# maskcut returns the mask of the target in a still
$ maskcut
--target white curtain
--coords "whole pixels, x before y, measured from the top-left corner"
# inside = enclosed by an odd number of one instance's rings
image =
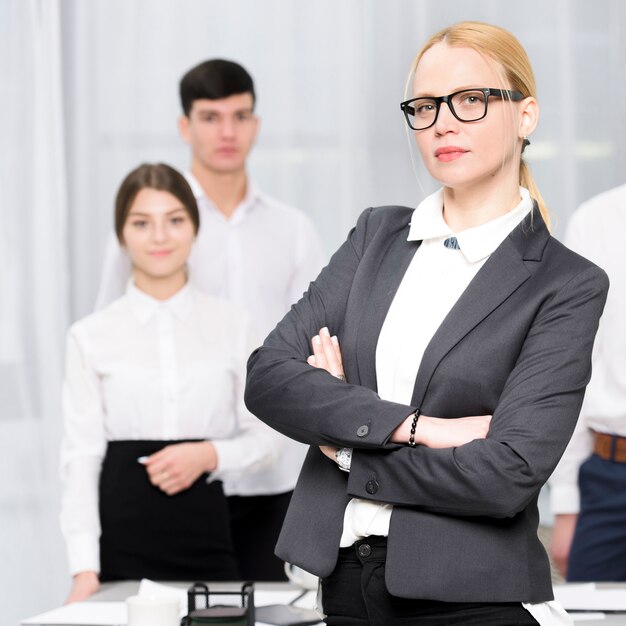
[[[57,523],[58,493],[56,465],[60,427],[59,398],[64,333],[69,322],[90,312],[95,298],[105,240],[111,230],[113,198],[121,178],[140,161],[166,161],[184,170],[189,156],[176,131],[178,78],[190,67],[209,57],[233,58],[248,67],[256,81],[262,132],[250,162],[250,174],[264,190],[308,212],[320,228],[329,254],[340,243],[361,210],[370,205],[398,203],[414,206],[434,186],[419,166],[413,167],[399,105],[411,59],[429,33],[458,20],[475,19],[498,23],[517,35],[529,52],[537,76],[542,119],[527,154],[536,178],[555,216],[557,236],[562,233],[570,213],[583,199],[625,181],[626,161],[626,81],[622,80],[626,53],[626,4],[619,0],[529,0],[519,3],[496,0],[393,0],[316,0],[5,0],[0,5],[0,208],[2,212],[0,294],[0,591],[10,602],[0,601],[0,623],[12,624],[20,617],[60,602],[69,585]]]
[[[112,198],[123,175],[141,160],[164,160],[185,169],[189,156],[176,131],[175,122],[180,110],[177,93],[180,75],[201,60],[217,56],[238,60],[249,69],[256,81],[262,132],[250,162],[251,175],[269,192],[307,211],[319,225],[329,252],[336,248],[361,210],[372,204],[402,203],[414,206],[433,185],[419,167],[413,172],[400,104],[410,61],[427,36],[443,26],[467,18],[497,23],[512,31],[527,48],[537,76],[542,119],[527,154],[536,178],[555,216],[556,233],[561,234],[568,217],[581,200],[621,182],[626,170],[626,157],[619,147],[626,137],[626,82],[622,79],[626,52],[626,5],[618,0],[526,0],[520,3],[491,0],[393,0],[319,0],[312,2],[285,0],[93,0],[65,0],[64,11],[70,148],[73,272],[72,316],[81,316],[92,308],[106,231],[111,229]]]
[[[0,279],[0,551],[0,624],[13,624],[32,611],[51,606],[66,587],[63,554],[58,526],[57,450],[60,418],[59,407],[60,365],[63,349],[63,334],[68,322],[67,305],[67,204],[63,114],[59,6],[55,0],[14,0],[0,4],[0,146],[0,209],[1,213],[0,248],[2,259]]]

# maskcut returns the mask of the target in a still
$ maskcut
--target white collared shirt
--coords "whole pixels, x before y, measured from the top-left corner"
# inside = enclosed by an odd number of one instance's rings
[[[482,225],[454,234],[443,218],[443,189],[439,190],[422,201],[412,215],[408,241],[422,241],[404,275],[382,326],[376,349],[376,369],[379,395],[382,399],[410,405],[416,376],[424,351],[439,326],[470,282],[492,253],[532,209],[532,201],[527,190],[520,187],[521,202],[511,211]],[[346,509],[340,546],[345,547],[369,535],[388,536],[392,506],[355,498],[350,501]],[[456,236],[460,249],[447,248],[442,242],[450,236]]]
[[[552,512],[556,514],[578,513],[580,509],[580,498],[578,486],[578,474],[580,466],[593,451],[593,431],[626,437],[626,333],[623,320],[626,312],[626,250],[621,241],[621,234],[626,231],[626,184],[603,193],[582,204],[572,216],[568,225],[565,242],[571,249],[594,262],[607,272],[611,283],[606,304],[595,340],[592,361],[592,376],[586,391],[579,419],[573,436],[561,460],[549,482]]]
[[[188,284],[168,301],[155,300],[129,283],[126,294],[107,307],[75,323],[68,331],[65,377],[63,391],[64,432],[61,454],[61,471],[63,486],[61,524],[67,547],[71,573],[89,570],[99,571],[99,546],[98,481],[107,443],[116,440],[206,439],[213,441],[217,454],[217,468],[211,479],[236,480],[244,473],[258,472],[276,461],[281,452],[281,437],[249,413],[243,402],[246,360],[251,349],[249,325],[244,315],[230,303],[205,295]]]
[[[197,288],[208,294],[221,297],[237,305],[249,316],[258,345],[302,295],[321,270],[324,258],[318,234],[312,222],[305,214],[266,195],[249,183],[247,193],[230,218],[226,218],[207,196],[193,174],[187,173],[186,177],[194,192],[199,208],[201,226],[188,262],[190,279]],[[283,493],[293,489],[308,447],[280,435],[284,439],[283,456],[270,469],[225,485],[228,495],[254,495]],[[96,307],[100,308],[122,294],[131,271],[130,262],[113,235],[108,244]]]

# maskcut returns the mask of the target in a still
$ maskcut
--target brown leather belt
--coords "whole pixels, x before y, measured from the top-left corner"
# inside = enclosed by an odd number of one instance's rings
[[[593,452],[598,456],[606,460],[622,463],[626,463],[626,437],[595,432],[594,433],[595,438]]]

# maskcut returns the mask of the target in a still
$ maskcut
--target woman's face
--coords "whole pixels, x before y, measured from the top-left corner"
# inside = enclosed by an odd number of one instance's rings
[[[169,192],[144,187],[137,194],[129,210],[122,233],[124,244],[132,262],[136,280],[142,278],[151,280],[168,279],[185,273],[186,263],[195,237],[194,226],[182,202]]]
[[[459,190],[474,188],[478,185],[499,185],[512,176],[517,180],[519,176],[520,149],[518,138],[521,117],[519,104],[490,96],[486,118],[473,122],[462,122],[455,118],[446,103],[441,103],[438,117],[434,125],[424,130],[414,131],[418,148],[429,173],[444,186]],[[496,69],[496,62],[487,60],[472,48],[452,47],[441,41],[424,53],[417,67],[414,78],[414,97],[431,96],[436,97],[446,95],[469,88],[501,88],[510,89],[511,85],[503,85]]]

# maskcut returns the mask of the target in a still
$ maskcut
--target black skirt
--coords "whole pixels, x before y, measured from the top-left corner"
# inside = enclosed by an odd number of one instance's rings
[[[220,481],[206,482],[207,474],[202,475],[189,489],[170,497],[151,484],[145,467],[136,460],[141,456],[147,456],[177,441],[109,441],[100,476],[99,497],[101,528],[100,547],[101,581],[148,578],[156,580],[208,581],[239,580],[229,527],[229,517],[226,499]]]

